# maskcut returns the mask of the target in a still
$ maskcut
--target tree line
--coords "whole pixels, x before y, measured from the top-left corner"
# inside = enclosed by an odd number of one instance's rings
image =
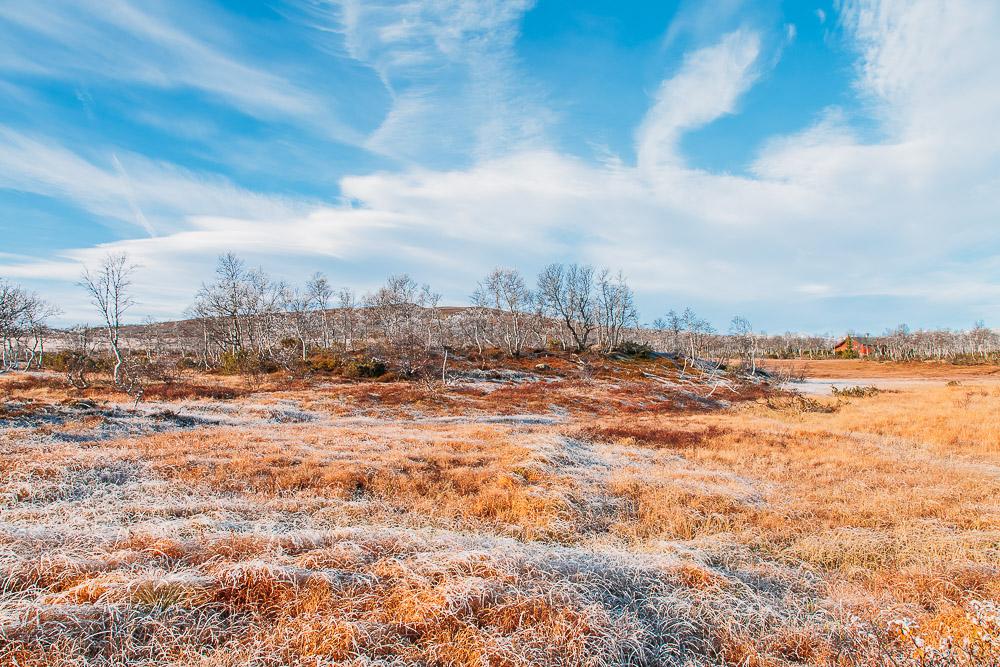
[[[608,353],[620,346],[639,325],[633,292],[622,275],[580,264],[551,264],[542,271],[532,289],[518,270],[497,268],[478,282],[465,308],[442,308],[440,293],[404,274],[390,276],[380,288],[360,296],[349,288],[334,289],[326,276],[317,272],[301,287],[273,280],[262,269],[248,267],[242,259],[228,253],[218,259],[214,279],[203,284],[188,312],[200,327],[199,357],[206,368],[236,357],[279,356],[282,349],[293,347],[302,361],[307,361],[311,350],[336,349],[347,352],[363,349],[383,355],[405,376],[417,371],[430,352],[473,348],[481,353],[488,349],[499,349],[509,356],[520,356],[526,349],[552,346],[580,352],[594,348]]]
[[[61,359],[75,385],[86,386],[86,372],[99,368],[95,358],[102,359],[115,385],[136,395],[144,382],[167,364],[249,373],[350,360],[354,371],[370,375],[389,369],[403,377],[428,375],[447,354],[499,354],[517,358],[528,350],[547,349],[608,354],[637,351],[670,353],[687,365],[699,359],[738,360],[753,374],[763,358],[824,358],[833,356],[834,337],[757,332],[747,318],[737,315],[722,333],[690,308],[669,312],[648,325],[640,325],[633,292],[623,273],[576,263],[552,263],[542,269],[532,283],[518,269],[496,268],[477,282],[465,307],[442,307],[441,295],[405,274],[390,276],[381,287],[362,295],[347,287],[337,287],[320,271],[298,286],[274,278],[230,252],[219,257],[212,277],[197,290],[184,321],[125,326],[125,318],[134,305],[133,278],[140,269],[123,254],[107,256],[99,266],[83,270],[80,281],[99,319],[99,325],[52,331],[46,322],[60,311],[24,287],[0,279],[0,335],[3,345],[1,370],[40,368],[44,365],[46,338],[59,338]],[[896,360],[938,360],[1000,361],[1000,336],[978,321],[970,330],[912,330],[904,324],[877,336],[861,336],[876,358]]]

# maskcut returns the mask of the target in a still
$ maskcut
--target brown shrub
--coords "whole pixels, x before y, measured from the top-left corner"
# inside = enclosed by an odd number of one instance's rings
[[[145,387],[143,396],[145,400],[154,400],[169,401],[191,399],[202,399],[231,400],[251,394],[249,388],[181,382],[151,384]]]
[[[580,437],[605,442],[622,442],[658,448],[675,449],[691,448],[708,444],[725,433],[726,429],[714,424],[684,428],[645,421],[616,421],[609,423],[597,423],[587,426],[580,430]]]

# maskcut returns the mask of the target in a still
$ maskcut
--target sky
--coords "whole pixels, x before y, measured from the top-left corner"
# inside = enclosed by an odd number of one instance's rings
[[[622,270],[635,290],[643,322],[689,305],[723,330],[736,313],[768,332],[878,332],[896,325],[966,328],[979,319],[1000,327],[1000,3],[995,0],[667,0],[614,3],[594,0],[214,0],[56,0],[45,2],[0,1],[0,277],[25,284],[62,308],[59,323],[83,323],[96,318],[77,282],[83,266],[95,266],[108,253],[126,252],[138,266],[131,320],[178,318],[212,274],[217,255],[232,251],[292,284],[317,271],[362,293],[398,272],[430,284],[450,304],[465,304],[477,281],[495,266],[516,267],[531,279],[549,261],[580,262]]]

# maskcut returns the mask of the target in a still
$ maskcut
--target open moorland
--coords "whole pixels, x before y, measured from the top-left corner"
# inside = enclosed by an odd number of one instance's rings
[[[496,367],[458,364],[442,382],[262,378],[251,385],[235,378],[189,372],[168,387],[152,387],[137,405],[100,385],[74,391],[54,373],[21,373],[0,377],[0,665],[991,665],[1000,661],[1000,377],[995,368],[841,361],[799,367],[809,377],[927,379],[888,389],[862,387],[813,396],[764,382],[693,383],[697,373],[666,356],[640,360],[530,353]]]

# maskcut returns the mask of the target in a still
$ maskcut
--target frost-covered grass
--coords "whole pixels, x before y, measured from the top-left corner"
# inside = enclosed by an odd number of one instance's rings
[[[831,410],[798,410],[796,401],[746,401],[714,410],[625,369],[603,368],[592,377],[434,389],[398,383],[295,385],[224,399],[204,395],[131,407],[94,395],[84,404],[52,383],[4,393],[5,422],[0,425],[0,665],[950,665],[995,664],[1000,658],[996,605],[1000,597],[1000,394],[993,384],[925,387],[857,399],[823,399]]]

